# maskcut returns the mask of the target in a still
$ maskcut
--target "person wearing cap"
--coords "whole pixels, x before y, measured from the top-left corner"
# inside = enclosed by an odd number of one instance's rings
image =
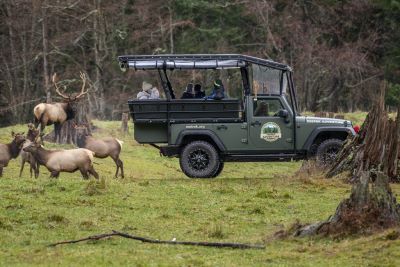
[[[145,81],[142,84],[142,91],[137,94],[137,99],[141,100],[146,99],[159,99],[160,97],[160,95],[158,89],[151,84]]]
[[[225,97],[224,92],[224,87],[221,80],[220,79],[216,79],[214,82],[214,85],[213,90],[210,95],[205,98],[206,99],[220,100],[224,98]]]

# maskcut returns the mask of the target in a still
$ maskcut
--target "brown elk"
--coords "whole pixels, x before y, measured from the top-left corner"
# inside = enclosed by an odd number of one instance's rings
[[[30,176],[32,179],[32,173],[34,173],[36,179],[39,175],[39,165],[36,160],[31,153],[27,152],[23,150],[26,146],[27,147],[34,142],[39,135],[39,130],[36,129],[32,123],[29,123],[28,126],[27,140],[23,143],[22,149],[20,153],[21,159],[21,166],[19,176],[21,178],[25,163],[28,162],[30,166]]]
[[[97,180],[99,178],[98,173],[94,170],[93,165],[93,161],[94,153],[87,149],[80,148],[76,149],[62,150],[48,150],[46,149],[38,143],[30,143],[30,145],[22,150],[30,152],[39,164],[44,165],[48,169],[50,173],[50,177],[57,178],[59,177],[60,172],[74,172],[78,170],[80,171],[84,179],[88,179],[90,174],[94,176]]]
[[[24,135],[24,133],[16,133],[12,132],[13,141],[11,143],[7,144],[0,144],[0,177],[2,177],[3,172],[3,168],[8,166],[9,161],[14,158],[17,158],[19,154],[23,144],[24,143],[26,139]]]
[[[124,178],[124,174],[123,163],[120,159],[120,154],[122,147],[123,142],[115,138],[111,137],[107,137],[99,139],[93,137],[89,135],[87,127],[81,125],[79,126],[75,125],[74,128],[76,129],[77,143],[78,147],[88,149],[94,152],[94,156],[98,158],[102,158],[111,157],[114,161],[117,167],[115,177],[118,177],[119,168],[121,171],[121,177]]]
[[[54,124],[54,129],[56,142],[60,142],[61,134],[61,128],[64,122],[74,118],[76,114],[77,110],[77,101],[87,94],[88,90],[85,91],[86,79],[86,75],[81,72],[80,77],[82,81],[82,87],[80,93],[76,93],[66,94],[61,92],[57,84],[57,75],[55,74],[53,75],[52,80],[56,89],[57,94],[63,98],[64,102],[58,102],[49,104],[45,103],[40,103],[34,107],[35,125],[37,128],[40,123],[40,131],[43,135],[43,131],[46,126]]]

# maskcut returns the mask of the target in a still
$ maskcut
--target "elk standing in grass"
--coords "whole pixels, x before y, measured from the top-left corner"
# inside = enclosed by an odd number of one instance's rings
[[[26,139],[25,138],[24,133],[16,133],[12,132],[13,141],[11,143],[7,144],[0,144],[0,177],[2,177],[3,169],[3,168],[8,166],[9,161],[14,158],[17,158],[19,154],[23,144],[24,143]]]
[[[39,164],[44,165],[48,169],[50,173],[50,177],[57,178],[59,177],[60,172],[74,172],[78,170],[80,171],[84,179],[88,179],[90,174],[94,176],[97,180],[99,177],[97,173],[93,167],[93,159],[94,153],[87,149],[80,148],[76,149],[62,150],[48,150],[44,148],[44,147],[37,143],[32,143],[27,147],[22,150],[30,152]]]
[[[74,118],[76,114],[77,110],[77,103],[79,99],[80,99],[88,93],[88,89],[85,92],[86,78],[85,74],[81,72],[80,77],[82,81],[82,87],[80,93],[65,94],[61,92],[57,84],[57,75],[55,74],[53,75],[52,80],[56,89],[57,94],[61,96],[65,100],[61,104],[60,102],[48,104],[46,103],[41,103],[35,106],[34,110],[35,122],[36,128],[40,123],[40,131],[43,135],[43,131],[47,125],[51,125],[54,124],[55,140],[56,142],[60,142],[61,136],[61,127],[66,121]]]
[[[23,143],[22,149],[20,153],[21,159],[21,166],[19,176],[21,178],[25,163],[28,162],[30,165],[30,176],[32,179],[32,173],[34,173],[36,179],[39,175],[39,165],[36,160],[31,153],[24,151],[23,149],[33,143],[39,135],[39,130],[36,129],[32,123],[29,123],[28,126],[27,140]]]
[[[115,177],[118,177],[119,170],[121,170],[121,177],[124,178],[123,162],[119,159],[122,146],[123,142],[115,138],[111,137],[107,137],[99,139],[93,137],[88,134],[88,130],[86,126],[79,126],[75,125],[77,136],[77,142],[78,147],[88,149],[94,152],[94,156],[98,158],[102,158],[111,157],[114,161],[117,167]]]

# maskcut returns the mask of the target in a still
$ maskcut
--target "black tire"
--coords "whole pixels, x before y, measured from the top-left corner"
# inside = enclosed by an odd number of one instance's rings
[[[218,176],[219,176],[222,171],[224,167],[224,163],[225,162],[221,161],[220,162],[218,169],[217,169],[215,174],[212,176],[214,178]]]
[[[324,141],[318,146],[316,154],[317,162],[323,165],[327,165],[332,164],[340,150],[341,150],[343,143],[343,141],[339,139],[328,139]]]
[[[213,178],[217,172],[220,165],[220,160],[219,155],[217,151],[214,146],[207,142],[203,141],[193,141],[185,146],[181,152],[180,159],[180,166],[182,170],[188,177],[193,178]]]

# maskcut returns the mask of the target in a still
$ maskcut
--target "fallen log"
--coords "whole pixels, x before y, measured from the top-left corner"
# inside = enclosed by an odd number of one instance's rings
[[[265,249],[265,246],[261,245],[246,244],[240,243],[231,243],[209,242],[203,242],[181,241],[176,241],[160,240],[136,236],[130,234],[112,230],[112,232],[108,233],[90,236],[82,239],[62,241],[50,244],[49,247],[54,247],[59,245],[79,243],[80,242],[103,239],[115,236],[136,240],[146,243],[160,244],[179,245],[199,246],[212,247],[222,248],[243,249]]]

